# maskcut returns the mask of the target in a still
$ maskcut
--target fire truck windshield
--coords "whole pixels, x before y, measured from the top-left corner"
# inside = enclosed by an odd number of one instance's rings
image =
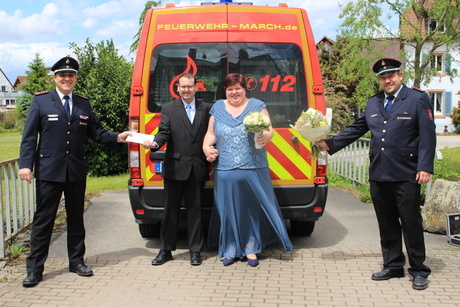
[[[266,103],[271,116],[273,127],[278,128],[287,127],[295,121],[302,110],[306,110],[308,105],[306,95],[306,81],[301,50],[298,46],[293,44],[265,43],[189,43],[185,44],[167,44],[157,46],[153,52],[151,64],[148,103],[148,112],[161,112],[161,106],[175,98],[179,97],[177,93],[177,80],[183,74],[188,72],[194,74],[197,80],[197,90],[196,97],[210,103],[226,97],[222,84],[222,80],[228,73],[237,72],[243,74],[247,80],[247,96],[259,98]]]

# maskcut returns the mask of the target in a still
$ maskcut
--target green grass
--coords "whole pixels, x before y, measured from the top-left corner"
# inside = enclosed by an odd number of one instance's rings
[[[456,170],[460,170],[460,147],[455,147],[453,148],[449,148],[441,150],[441,151],[443,155],[443,160],[447,161],[449,168]]]
[[[19,157],[19,150],[22,136],[20,132],[14,131],[16,132],[0,132],[0,162],[6,160],[17,158]]]
[[[129,174],[121,174],[115,176],[93,177],[88,177],[87,182],[86,194],[89,198],[97,196],[103,191],[116,190],[126,190],[128,186],[128,180]]]

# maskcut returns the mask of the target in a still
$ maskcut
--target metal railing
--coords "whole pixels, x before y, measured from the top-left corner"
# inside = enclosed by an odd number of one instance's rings
[[[329,157],[329,169],[333,172],[352,181],[354,185],[357,183],[369,185],[368,178],[369,180],[369,158],[368,154],[370,145],[370,139],[366,138],[361,138]],[[438,150],[436,150],[436,160],[443,160],[442,153]],[[430,193],[432,183],[431,181],[427,183],[426,190],[426,196]],[[329,135],[330,137],[334,135]]]
[[[341,176],[351,180],[354,184],[357,183],[369,185],[368,179],[369,177],[369,157],[368,155],[370,143],[370,139],[366,138],[361,138],[329,157],[329,169],[333,172]]]
[[[14,236],[26,227],[32,222],[33,216],[35,209],[35,182],[29,183],[19,179],[18,175],[19,163],[19,158],[0,162],[0,206],[0,257],[5,257],[5,249],[7,240]]]

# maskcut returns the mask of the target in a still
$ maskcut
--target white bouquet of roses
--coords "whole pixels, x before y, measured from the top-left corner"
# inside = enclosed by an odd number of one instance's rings
[[[255,133],[254,140],[256,149],[258,149],[262,148],[256,141],[257,136],[261,134],[262,134],[263,130],[269,130],[270,122],[270,121],[269,117],[265,115],[258,112],[251,112],[244,118],[243,122],[244,128],[245,126],[245,131],[249,132],[253,132]]]
[[[311,108],[309,108],[306,112],[302,112],[301,115],[294,125],[293,127],[291,124],[291,127],[297,130],[301,136],[311,143],[311,157],[317,159],[320,155],[320,151],[318,146],[313,143],[319,141],[322,139],[326,138],[331,128],[332,113],[332,109],[327,108],[326,115],[319,111]]]

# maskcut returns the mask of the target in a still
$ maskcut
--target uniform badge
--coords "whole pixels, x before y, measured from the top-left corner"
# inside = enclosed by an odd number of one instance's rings
[[[427,113],[427,117],[431,120],[433,120],[433,114],[431,110],[427,110],[426,113]]]
[[[80,119],[84,120],[88,120],[89,117],[88,116],[80,115]]]
[[[372,118],[378,116],[378,114],[372,114],[370,117]]]

